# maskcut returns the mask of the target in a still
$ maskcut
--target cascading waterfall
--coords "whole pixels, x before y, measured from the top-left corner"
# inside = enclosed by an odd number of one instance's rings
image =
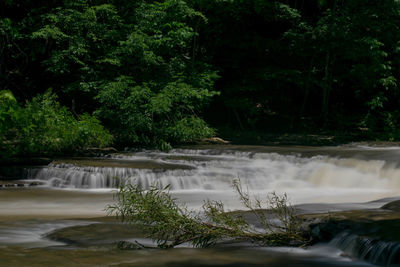
[[[227,210],[244,210],[231,185],[234,179],[240,179],[244,189],[249,191],[250,195],[262,196],[270,192],[287,193],[292,204],[302,204],[297,206],[300,213],[324,212],[337,210],[366,209],[378,208],[387,202],[382,201],[364,202],[390,197],[398,197],[400,193],[400,149],[393,149],[382,151],[368,147],[364,148],[349,149],[345,147],[327,148],[262,148],[240,147],[236,149],[176,149],[166,153],[158,151],[139,151],[114,154],[99,158],[81,158],[58,160],[46,166],[24,171],[24,178],[33,180],[42,187],[24,191],[27,195],[32,191],[32,200],[19,202],[14,199],[2,207],[2,212],[8,214],[19,214],[19,208],[25,213],[42,214],[82,214],[93,216],[102,216],[106,205],[112,202],[112,191],[125,184],[137,184],[146,189],[155,184],[164,187],[169,185],[174,198],[186,204],[189,209],[199,209],[203,204],[205,199],[219,200],[223,202]],[[370,232],[362,232],[358,226],[342,228],[323,241],[330,241],[310,248],[310,253],[331,253],[332,249],[339,255],[346,255],[352,258],[359,258],[374,264],[395,266],[400,264],[400,244],[384,236],[376,236]],[[334,235],[344,229],[348,229],[331,239]],[[8,195],[12,192],[5,190]]]
[[[53,187],[97,189],[102,188],[117,188],[122,185],[135,183],[140,185],[144,188],[148,188],[152,184],[159,182],[163,186],[170,184],[172,189],[185,188],[185,181],[181,177],[190,176],[194,173],[190,170],[182,170],[142,169],[130,168],[108,167],[77,166],[73,164],[63,164],[53,163],[39,171],[35,176],[36,179],[44,180],[47,181],[47,186]]]
[[[400,168],[383,160],[367,160],[351,158],[339,158],[324,156],[301,157],[300,155],[284,155],[276,153],[263,153],[232,151],[206,150],[188,150],[180,149],[167,153],[148,151],[126,154],[120,154],[112,155],[110,160],[121,162],[123,167],[115,166],[107,166],[107,159],[102,159],[102,166],[90,166],[90,161],[83,164],[78,160],[72,163],[55,162],[35,173],[32,178],[44,181],[49,187],[88,189],[116,188],[124,184],[134,183],[146,188],[153,184],[163,186],[170,185],[171,192],[202,191],[211,193],[232,191],[232,180],[239,178],[246,187],[252,192],[259,193],[275,191],[280,192],[286,192],[293,197],[295,202],[312,201],[313,197],[323,198],[331,195],[337,197],[343,195],[354,197],[361,194],[365,195],[374,194],[359,201],[372,200],[376,196],[386,196],[389,191],[393,196],[400,191]],[[139,161],[147,160],[154,163],[155,167],[141,167],[134,164]],[[172,168],[173,164],[180,166]]]

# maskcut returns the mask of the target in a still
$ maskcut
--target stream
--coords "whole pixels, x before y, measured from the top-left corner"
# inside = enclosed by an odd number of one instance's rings
[[[247,243],[229,244],[215,248],[199,249],[183,246],[170,250],[125,250],[116,248],[116,242],[138,240],[144,244],[154,244],[140,233],[106,216],[105,206],[114,202],[113,195],[123,184],[137,184],[146,189],[153,185],[163,187],[170,185],[171,194],[190,209],[199,210],[206,199],[222,201],[228,210],[244,210],[232,187],[233,180],[238,178],[251,195],[262,197],[271,192],[288,195],[290,203],[295,205],[299,214],[313,214],[359,210],[377,210],[387,203],[400,199],[400,147],[386,147],[356,144],[336,147],[264,146],[243,146],[225,145],[197,146],[175,149],[168,153],[151,150],[130,151],[90,158],[72,158],[58,159],[45,166],[14,166],[13,175],[0,173],[0,256],[3,266],[222,266],[371,266],[378,265],[397,266],[400,255],[400,242],[380,240],[360,245],[361,232],[341,232],[333,238],[306,248],[293,248],[287,247],[261,248]]]

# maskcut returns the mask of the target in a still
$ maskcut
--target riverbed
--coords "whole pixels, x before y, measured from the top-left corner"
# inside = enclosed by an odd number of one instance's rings
[[[223,201],[228,210],[244,210],[232,187],[233,180],[238,179],[250,194],[261,197],[271,192],[288,195],[291,203],[296,206],[299,213],[307,214],[351,210],[376,209],[391,201],[400,198],[400,147],[361,145],[355,145],[324,147],[279,146],[275,147],[257,146],[200,146],[175,149],[168,153],[149,150],[129,151],[89,158],[60,158],[45,166],[24,166],[19,178],[1,182],[9,186],[0,188],[0,256],[4,266],[112,266],[194,266],[213,265],[242,266],[370,266],[368,262],[346,255],[341,248],[328,242],[307,248],[260,248],[250,244],[233,244],[211,249],[196,249],[185,246],[167,251],[159,250],[121,250],[116,247],[115,242],[139,239],[150,246],[153,242],[134,232],[115,229],[115,235],[122,233],[119,239],[106,238],[106,229],[112,229],[119,223],[113,218],[106,218],[106,207],[114,201],[113,196],[122,184],[137,184],[145,188],[155,185],[162,187],[170,185],[171,194],[190,209],[199,210],[206,199]],[[77,245],[75,239],[61,240],[50,238],[48,234],[67,228],[77,236],[91,232],[86,241]],[[94,227],[101,224],[105,227]]]

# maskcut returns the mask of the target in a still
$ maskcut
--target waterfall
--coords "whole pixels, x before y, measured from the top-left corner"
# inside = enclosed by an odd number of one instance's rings
[[[330,245],[337,247],[344,251],[347,255],[361,259],[369,262],[373,264],[388,266],[400,266],[400,243],[396,242],[384,241],[378,239],[380,238],[372,238],[367,236],[363,236],[348,232],[345,231],[336,236],[333,240],[330,241]]]
[[[332,197],[344,202],[353,199],[361,201],[371,200],[387,196],[394,196],[400,192],[400,169],[394,163],[376,159],[370,160],[351,158],[344,158],[319,155],[304,157],[299,154],[285,154],[226,150],[192,150],[178,149],[167,153],[155,151],[145,151],[133,153],[111,155],[110,158],[61,161],[54,162],[38,171],[32,173],[31,179],[42,180],[48,187],[63,188],[92,189],[116,188],[125,184],[137,184],[146,189],[151,185],[157,184],[162,187],[169,185],[172,192],[199,192],[218,193],[232,191],[232,181],[239,178],[246,189],[261,194],[272,191],[288,193],[297,203],[312,202],[313,197],[328,203]]]

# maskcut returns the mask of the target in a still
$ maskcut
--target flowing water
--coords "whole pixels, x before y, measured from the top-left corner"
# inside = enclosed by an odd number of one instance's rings
[[[358,209],[375,209],[400,196],[400,147],[349,146],[335,147],[280,147],[226,146],[207,146],[177,149],[166,153],[158,151],[139,151],[119,153],[96,158],[59,159],[46,166],[28,167],[21,171],[18,181],[2,181],[0,188],[0,257],[6,259],[12,265],[53,265],[64,257],[71,257],[80,264],[90,266],[118,264],[122,266],[160,265],[171,266],[200,264],[262,266],[321,266],[366,266],[370,263],[358,261],[354,257],[380,265],[379,255],[387,254],[394,259],[400,250],[397,243],[386,242],[364,250],[365,256],[348,252],[355,249],[354,239],[361,239],[348,233],[342,233],[329,243],[316,246],[307,249],[271,248],[255,249],[247,246],[202,250],[183,247],[166,254],[162,251],[131,252],[112,250],[104,255],[104,248],[65,248],[65,243],[47,239],[45,235],[57,229],[100,223],[95,218],[105,216],[104,208],[113,202],[112,194],[123,184],[137,184],[145,188],[155,185],[162,187],[169,185],[172,195],[192,209],[199,209],[205,199],[221,200],[230,210],[243,209],[232,188],[233,180],[238,179],[251,194],[261,197],[271,192],[288,195],[291,203],[297,205],[299,212],[308,213]],[[367,238],[357,243],[371,244]],[[63,266],[72,266],[73,262],[64,262]],[[385,246],[388,252],[378,251]],[[42,261],[48,256],[48,264]],[[104,258],[101,265],[99,257]]]

